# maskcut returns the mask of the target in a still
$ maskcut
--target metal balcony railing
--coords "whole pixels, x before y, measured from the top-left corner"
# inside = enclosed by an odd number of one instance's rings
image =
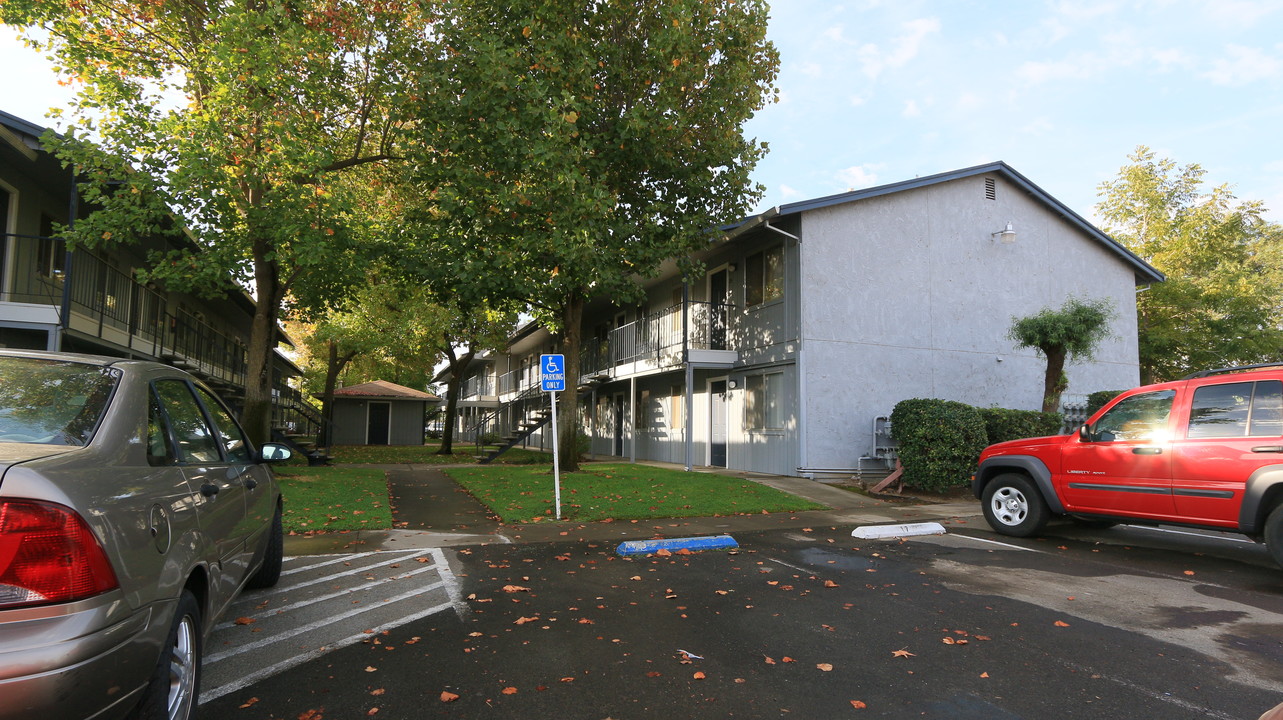
[[[734,305],[694,301],[684,305],[678,304],[650,314],[639,320],[611,330],[605,339],[586,340],[580,356],[580,374],[585,377],[610,370],[623,364],[652,359],[660,367],[677,367],[682,361],[682,348],[722,350],[733,349],[729,329],[730,311]],[[684,329],[688,334],[687,343],[682,342]],[[686,320],[683,324],[683,312]]]

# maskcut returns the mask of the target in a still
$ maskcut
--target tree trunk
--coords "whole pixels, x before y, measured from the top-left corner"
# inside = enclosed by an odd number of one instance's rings
[[[241,419],[242,425],[252,443],[258,446],[269,440],[272,411],[273,355],[276,344],[276,333],[282,293],[275,264],[267,258],[272,248],[266,243],[257,240],[254,244],[254,256],[256,301],[247,356],[246,395]]]
[[[476,351],[471,349],[461,357],[457,357],[452,347],[447,346],[446,353],[449,361],[450,377],[447,384],[445,416],[443,422],[441,446],[436,454],[441,455],[453,455],[453,440],[454,428],[456,424],[457,404],[463,380],[463,374],[473,358]]]
[[[1059,408],[1061,395],[1067,386],[1062,382],[1066,357],[1066,351],[1062,348],[1042,348],[1047,360],[1047,366],[1044,379],[1044,396],[1042,406],[1042,412],[1058,412]]]
[[[563,309],[562,352],[565,358],[566,390],[558,394],[558,445],[560,469],[567,472],[577,471],[579,467],[578,442],[579,417],[578,398],[578,384],[580,373],[580,350],[582,342],[582,316],[585,292],[571,293]]]
[[[355,356],[356,352],[350,352],[340,356],[337,344],[332,340],[328,342],[329,355],[322,399],[322,422],[317,435],[316,443],[318,447],[329,447],[333,440],[333,394],[336,388],[338,377],[346,366]]]

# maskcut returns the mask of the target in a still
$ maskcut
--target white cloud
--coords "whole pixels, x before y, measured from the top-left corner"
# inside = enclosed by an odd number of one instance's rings
[[[849,99],[850,104],[857,107],[862,106],[867,102],[867,98],[863,97],[859,95],[851,95]]]
[[[984,99],[975,93],[965,92],[956,100],[955,109],[960,112],[969,113],[982,109],[984,106]]]
[[[875,171],[881,167],[880,165],[862,164],[838,171],[837,178],[847,189],[856,189],[874,186],[878,183],[878,177]]]
[[[1020,128],[1020,132],[1024,134],[1039,136],[1047,134],[1053,131],[1055,127],[1051,120],[1045,116],[1041,116],[1033,119]]]
[[[1118,8],[1115,2],[1104,2],[1090,3],[1077,0],[1066,0],[1056,4],[1055,11],[1060,15],[1076,22],[1085,22],[1094,21],[1106,15],[1114,14]]]
[[[841,43],[847,43],[848,41],[844,35],[844,29],[842,25],[835,25],[825,30],[821,35],[826,39]]]
[[[1205,19],[1223,27],[1231,27],[1243,29],[1249,29],[1258,25],[1261,20],[1267,16],[1283,9],[1283,3],[1278,0],[1205,0],[1201,4]]]
[[[857,54],[863,73],[870,78],[877,78],[884,70],[903,67],[917,56],[927,36],[940,31],[941,24],[938,18],[930,17],[913,20],[902,24],[904,33],[892,40],[889,48],[885,49],[876,44],[866,44],[857,49]]]
[[[1226,49],[1226,57],[1213,60],[1211,69],[1199,75],[1218,85],[1233,86],[1242,86],[1253,82],[1278,76],[1283,69],[1283,62],[1279,57],[1270,55],[1259,49],[1230,44]]]
[[[786,184],[782,184],[778,187],[782,197],[787,198],[797,197],[801,196],[801,192],[798,190]]]
[[[1034,84],[1067,79],[1086,79],[1091,73],[1090,64],[1082,60],[1074,62],[1064,60],[1053,62],[1026,62],[1017,69],[1016,74],[1019,78]]]
[[[921,114],[921,110],[915,100],[907,100],[901,113],[903,117],[910,118],[919,117]]]
[[[816,78],[821,77],[824,73],[824,67],[818,63],[812,62],[805,62],[797,65],[798,72],[809,77]]]

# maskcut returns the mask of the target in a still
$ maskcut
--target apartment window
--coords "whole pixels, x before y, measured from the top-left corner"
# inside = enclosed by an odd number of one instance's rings
[[[61,239],[52,237],[53,231],[53,220],[49,216],[41,215],[39,230],[40,239],[38,240],[36,273],[45,277],[62,277],[65,270],[65,261],[66,249],[65,242]]]
[[[746,377],[746,424],[749,430],[781,430],[784,426],[784,413],[782,400],[783,384],[783,372],[760,375],[751,375]]]
[[[781,298],[783,290],[783,245],[750,255],[746,259],[746,280],[745,301],[748,306],[758,305]]]
[[[650,390],[642,390],[635,403],[634,424],[634,428],[641,431],[649,430],[649,423],[648,416],[650,405]]]
[[[685,421],[684,398],[684,391],[682,386],[678,385],[674,385],[670,387],[669,408],[669,427],[674,430],[684,428]]]

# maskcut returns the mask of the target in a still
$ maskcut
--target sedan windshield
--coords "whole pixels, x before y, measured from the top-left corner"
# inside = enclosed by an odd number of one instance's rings
[[[35,358],[0,357],[0,443],[8,442],[82,446],[88,443],[105,410],[112,391],[121,375],[117,370],[79,363]]]

